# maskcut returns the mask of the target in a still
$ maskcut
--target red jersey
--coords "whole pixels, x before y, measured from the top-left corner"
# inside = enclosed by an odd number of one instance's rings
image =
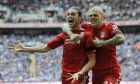
[[[84,31],[87,31],[93,34],[93,28],[90,22],[84,22],[80,24],[82,25],[80,26],[84,29],[86,30]]]
[[[96,71],[102,70],[105,69],[113,69],[121,71],[120,70],[120,66],[117,59],[116,48],[116,46],[114,45],[107,45],[109,46],[105,46],[98,48],[96,48],[96,64],[93,70]],[[88,28],[88,30],[89,30],[94,34],[92,35],[100,39],[101,40],[107,40],[113,37],[117,31],[120,31],[118,27],[113,23],[112,22],[108,23],[104,23],[101,27],[97,29],[93,27],[92,27],[90,23],[85,23],[85,22],[81,24],[84,29]],[[90,30],[91,28],[93,30]],[[90,29],[89,28],[90,26]]]
[[[68,35],[63,32],[58,35],[48,43],[48,46],[53,49],[58,47],[62,45],[64,45],[63,48],[63,55],[62,62],[61,67],[62,65],[62,70],[66,72],[76,72],[80,71],[87,62],[88,62],[87,53],[86,49],[93,46],[92,38],[92,34],[88,32],[84,32],[83,30],[76,30],[72,32],[80,34],[81,37],[80,42],[81,43],[75,43],[71,41],[70,40]]]

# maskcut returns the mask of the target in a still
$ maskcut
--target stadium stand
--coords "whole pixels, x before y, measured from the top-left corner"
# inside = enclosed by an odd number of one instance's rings
[[[95,6],[99,6],[102,7],[108,16],[108,19],[106,20],[124,21],[129,20],[139,20],[140,18],[140,1],[138,0],[100,0],[0,0],[0,16],[1,18],[5,18],[4,22],[11,23],[22,23],[37,22],[44,23],[60,22],[64,22],[65,20],[65,13],[67,9],[71,6],[75,5],[76,6],[80,6],[84,14],[84,18],[85,20],[88,19],[86,15],[87,10],[91,7]]]

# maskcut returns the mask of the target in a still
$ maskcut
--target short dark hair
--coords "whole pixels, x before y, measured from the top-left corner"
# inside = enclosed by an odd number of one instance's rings
[[[82,13],[80,8],[76,6],[73,6],[68,9],[73,9],[77,10],[79,16],[82,16]]]

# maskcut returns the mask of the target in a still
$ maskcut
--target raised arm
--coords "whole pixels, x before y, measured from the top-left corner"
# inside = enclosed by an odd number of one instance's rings
[[[19,41],[17,44],[13,44],[9,46],[9,49],[14,52],[31,52],[29,53],[37,52],[44,53],[49,51],[52,50],[51,48],[47,46],[47,44],[38,45],[38,46],[27,47],[25,46]]]

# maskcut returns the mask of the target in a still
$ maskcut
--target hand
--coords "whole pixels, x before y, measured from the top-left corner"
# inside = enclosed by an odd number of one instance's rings
[[[19,40],[17,44],[12,44],[7,48],[11,49],[9,50],[15,52],[19,52],[23,50],[24,50],[24,46]]]
[[[80,35],[78,34],[71,34],[70,36],[70,40],[76,43],[80,43]]]
[[[80,75],[83,75],[79,72],[73,74],[69,73],[67,73],[71,75],[71,77],[66,80],[72,80],[71,84],[72,83],[74,82],[74,81],[79,79]]]
[[[103,45],[101,40],[99,40],[96,36],[95,39],[92,41],[94,42],[94,46],[98,48],[102,46]]]
[[[66,23],[64,24],[62,24],[62,30],[70,36],[70,40],[76,43],[80,43],[80,36],[81,35],[77,34],[72,33],[72,32],[68,24]]]

